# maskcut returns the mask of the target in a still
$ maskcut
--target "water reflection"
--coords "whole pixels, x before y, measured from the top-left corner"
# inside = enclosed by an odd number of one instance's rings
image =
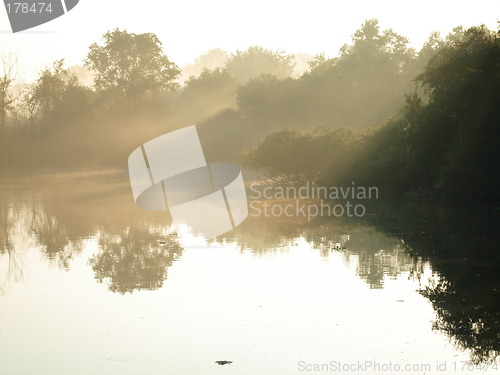
[[[1,233],[3,244],[1,252],[13,247],[12,242],[13,231],[29,236],[30,242],[26,238],[24,248],[37,246],[50,261],[65,269],[69,269],[72,258],[81,252],[83,240],[87,238],[98,238],[99,252],[90,260],[97,281],[109,283],[111,291],[122,293],[143,289],[156,289],[162,286],[167,274],[167,268],[182,255],[182,249],[172,234],[167,235],[157,228],[166,228],[169,219],[164,212],[138,210],[131,201],[129,188],[119,176],[106,182],[106,186],[90,186],[72,196],[62,195],[48,187],[34,194],[30,190],[24,194],[16,194],[16,190],[10,190],[0,202],[3,211],[7,212]],[[406,271],[419,277],[423,266],[422,258],[410,256],[399,238],[387,235],[366,225],[351,225],[339,220],[334,222],[311,223],[288,218],[248,218],[244,224],[218,240],[235,243],[244,251],[249,251],[257,255],[272,252],[285,251],[299,239],[309,242],[326,258],[333,252],[341,252],[346,262],[355,266],[357,275],[372,288],[382,288],[386,277],[396,277]],[[23,242],[17,237],[17,247]]]
[[[102,232],[99,236],[99,253],[90,259],[89,263],[95,273],[95,278],[100,282],[109,279],[109,291],[123,293],[146,289],[153,290],[160,288],[167,277],[167,269],[182,255],[182,249],[178,243],[175,234],[170,234],[166,236],[152,232],[151,228],[145,227],[125,228],[121,233],[114,235]]]
[[[421,294],[429,300],[436,313],[433,329],[446,333],[459,348],[470,350],[473,361],[479,362],[497,358],[500,350],[500,297],[498,242],[495,225],[498,220],[492,213],[463,212],[458,213],[451,210],[417,213],[413,210],[393,212],[368,217],[360,221],[324,220],[317,222],[301,222],[290,219],[262,219],[250,218],[234,231],[217,240],[234,243],[245,253],[251,253],[258,257],[275,252],[286,252],[300,240],[310,243],[324,259],[340,253],[344,260],[371,289],[382,289],[388,280],[403,275],[420,281],[426,267],[432,265],[433,275],[429,284],[422,283]],[[54,191],[54,182],[45,186],[29,181],[24,184],[37,186],[37,192],[4,186],[0,199],[0,253],[8,256],[6,275],[7,283],[22,281],[26,272],[24,254],[29,249],[38,248],[48,261],[65,270],[71,270],[72,262],[82,250],[85,240],[91,238],[96,240],[97,249],[88,262],[97,281],[107,284],[110,291],[122,294],[143,290],[155,290],[161,288],[167,279],[169,267],[185,253],[176,234],[166,231],[167,218],[165,212],[140,211],[134,206],[126,180],[121,175],[105,179],[91,180],[82,185],[55,184],[63,187]],[[60,190],[72,191],[63,195]]]
[[[28,233],[31,226],[30,216],[28,211],[21,205],[9,205],[4,202],[0,202],[0,254],[7,254],[8,262],[5,272],[5,276],[0,285],[0,293],[5,287],[14,283],[23,281],[25,276],[25,262],[21,248],[27,249],[36,244],[28,239],[30,238]]]
[[[32,204],[24,206],[24,210],[30,209],[30,226],[29,231],[36,240],[37,245],[47,258],[57,263],[59,267],[68,270],[72,259],[81,252],[82,246],[82,239],[91,233],[82,230],[80,226],[68,212],[63,210],[56,213],[50,211],[51,207],[47,207],[39,202],[33,202]]]
[[[17,181],[10,186],[4,187],[0,200],[0,210],[2,217],[0,228],[0,253],[9,253],[8,280],[20,280],[23,273],[22,253],[31,248],[38,248],[48,261],[65,270],[70,270],[72,260],[81,252],[84,241],[90,238],[98,238],[99,252],[88,262],[95,273],[96,280],[108,283],[110,291],[123,293],[144,289],[158,289],[166,278],[167,269],[181,254],[181,248],[177,242],[175,234],[166,234],[161,229],[168,220],[168,215],[138,210],[130,202],[129,189],[124,183],[123,176],[117,175],[96,181],[92,179],[85,185],[81,185],[79,180],[55,177],[56,182],[39,184],[29,180]],[[36,185],[39,190],[23,189],[27,185]],[[57,189],[60,185],[68,189],[63,193]]]
[[[371,288],[376,289],[383,288],[385,277],[395,279],[402,273],[406,273],[410,276],[420,280],[424,270],[424,262],[421,257],[414,257],[410,256],[404,243],[400,239],[388,236],[382,233],[364,228],[366,231],[360,230],[350,235],[350,240],[345,244],[351,249],[356,249],[346,253],[347,260],[355,254],[358,258],[358,265],[357,273]]]
[[[488,207],[473,207],[457,209],[453,207],[441,208],[421,205],[417,207],[407,207],[368,219],[370,224],[387,233],[398,236],[406,246],[408,252],[415,257],[419,256],[430,261],[436,276],[421,292],[431,303],[438,316],[433,325],[433,329],[446,333],[459,348],[471,350],[471,360],[477,363],[495,360],[500,355],[500,255],[498,251],[498,211]]]
[[[458,347],[471,350],[471,360],[476,363],[485,362],[497,358],[500,352],[500,317],[499,312],[500,307],[498,291],[494,288],[483,289],[481,284],[476,284],[475,279],[477,274],[471,274],[462,270],[462,277],[451,280],[441,277],[433,285],[420,292],[431,301],[438,318],[433,324],[433,329],[446,333]],[[494,276],[498,277],[497,271]]]
[[[347,223],[341,219],[317,222],[307,222],[295,220],[288,218],[248,218],[244,224],[226,236],[225,240],[237,242],[241,249],[258,254],[279,251],[285,251],[300,239],[307,241],[325,257],[333,253],[341,253],[346,263],[355,267],[357,275],[373,289],[383,288],[385,278],[396,278],[403,273],[407,273],[411,277],[420,280],[425,264],[421,256],[411,256],[406,245],[400,238],[386,234],[366,223],[364,225]]]

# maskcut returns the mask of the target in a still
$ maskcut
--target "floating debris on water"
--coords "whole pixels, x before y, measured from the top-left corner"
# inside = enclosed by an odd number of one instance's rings
[[[219,361],[215,361],[215,363],[222,366],[228,364],[230,364],[234,361],[220,360]]]

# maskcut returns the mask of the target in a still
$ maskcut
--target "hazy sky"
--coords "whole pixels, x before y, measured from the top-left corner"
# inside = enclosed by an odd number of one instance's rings
[[[432,30],[447,33],[457,25],[470,26],[483,23],[493,29],[497,29],[497,20],[500,16],[500,0],[488,0],[465,1],[459,0],[422,0],[418,1],[392,0],[369,0],[347,1],[325,0],[254,0],[250,1],[228,0],[186,0],[176,1],[154,0],[80,0],[79,4],[66,15],[51,22],[21,33],[12,34],[5,9],[0,9],[0,53],[13,53],[18,55],[21,67],[20,74],[27,79],[33,79],[41,68],[57,59],[65,58],[68,65],[81,64],[91,43],[99,40],[102,34],[115,27],[124,28],[134,33],[152,32],[158,35],[169,58],[182,67],[207,50],[218,47],[232,52],[256,44],[275,49],[279,48],[291,53],[302,52],[314,54],[324,51],[328,56],[335,56],[342,44],[350,41],[350,37],[365,19],[378,18],[382,28],[392,28],[397,32],[408,37],[416,48],[420,47]]]

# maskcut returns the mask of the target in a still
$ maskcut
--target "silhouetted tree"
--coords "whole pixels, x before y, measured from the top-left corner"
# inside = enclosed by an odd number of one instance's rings
[[[72,75],[64,67],[64,60],[59,60],[54,62],[51,66],[43,70],[28,92],[25,99],[26,103],[26,107],[30,109],[29,116],[33,117],[38,123],[45,130],[75,121],[89,114],[92,100],[92,93],[90,89],[79,84],[76,76]]]
[[[500,36],[483,27],[474,27],[464,31],[458,28],[443,42],[434,34],[425,48],[436,51],[417,80],[426,88],[428,98],[422,98],[417,91],[401,96],[404,104],[397,115],[384,126],[361,135],[344,163],[333,162],[335,156],[327,149],[316,147],[312,150],[304,145],[290,147],[291,138],[272,135],[250,153],[250,164],[270,176],[279,176],[282,181],[307,171],[311,177],[314,171],[323,171],[316,175],[324,185],[354,182],[372,186],[378,186],[400,198],[407,194],[420,198],[448,200],[498,202],[500,187],[498,168],[500,157],[498,148],[500,111],[497,100],[500,96]],[[380,64],[382,76],[391,81],[391,75],[397,76],[411,60],[412,52],[406,49],[406,40],[389,31],[380,34],[377,23],[368,21],[354,36],[354,43],[339,59],[328,63],[320,58],[316,67],[305,78],[317,87],[324,87],[321,96],[310,95],[319,103],[326,98],[332,98],[332,108],[346,100],[337,96],[335,82],[346,90],[341,94],[348,97],[356,90],[361,109],[349,115],[354,119],[357,112],[370,112],[373,104],[393,88],[376,89],[380,77],[373,71]],[[288,97],[284,80],[271,86],[269,80],[265,84],[260,84],[262,95],[258,95],[258,89],[248,95],[255,81],[242,88],[238,97],[242,109],[254,119],[259,119],[255,113],[260,114],[265,118],[273,118],[272,108],[265,106],[266,93],[275,92],[273,106],[283,110],[280,98]],[[324,164],[311,165],[304,169],[304,160],[332,160],[331,166],[324,168]],[[317,116],[323,117],[321,104],[317,104]],[[330,79],[333,86],[324,86],[324,80]],[[382,66],[392,66],[390,75]],[[302,134],[304,141],[312,134]],[[378,111],[385,106],[378,102]],[[358,79],[364,81],[363,85],[358,84]],[[299,106],[290,106],[292,111]],[[350,168],[340,168],[346,164]],[[268,147],[272,140],[273,148]],[[299,89],[292,86],[290,90]],[[351,78],[345,79],[354,72]]]
[[[108,102],[118,102],[122,100],[136,100],[145,96],[157,94],[163,91],[172,91],[177,85],[174,80],[179,75],[180,71],[176,65],[163,53],[162,44],[156,35],[152,33],[137,34],[116,29],[103,35],[103,44],[93,43],[84,63],[94,72],[94,83],[97,93]]]
[[[407,176],[413,184],[421,184],[431,191],[441,192],[441,197],[472,201],[485,199],[491,201],[499,199],[500,183],[498,169],[500,158],[497,142],[500,136],[500,108],[497,101],[500,96],[500,35],[483,27],[471,27],[467,31],[457,30],[447,40],[446,44],[431,59],[418,79],[426,88],[430,97],[429,103],[413,114],[411,119],[407,119],[406,130],[408,134]]]

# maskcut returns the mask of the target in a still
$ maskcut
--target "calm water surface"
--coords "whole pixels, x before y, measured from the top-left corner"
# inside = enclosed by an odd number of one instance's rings
[[[249,221],[236,231],[210,243],[169,227],[166,213],[137,210],[122,176],[93,178],[57,177],[4,181],[2,186],[0,232],[0,374],[109,374],[301,374],[319,368],[325,373],[371,374],[376,373],[402,373],[405,365],[413,374],[478,373],[481,369],[470,372],[464,361],[495,359],[498,341],[498,311],[495,304],[489,311],[491,322],[484,317],[463,324],[469,327],[464,336],[449,327],[454,324],[456,305],[446,305],[449,299],[437,295],[458,295],[447,283],[440,269],[427,257],[416,255],[402,236],[388,234],[371,225],[334,222],[311,224],[258,220]],[[490,274],[491,264],[478,264],[474,272]],[[387,366],[401,366],[401,371],[391,371]],[[223,367],[215,361],[233,361]],[[376,367],[358,368],[358,362]]]

